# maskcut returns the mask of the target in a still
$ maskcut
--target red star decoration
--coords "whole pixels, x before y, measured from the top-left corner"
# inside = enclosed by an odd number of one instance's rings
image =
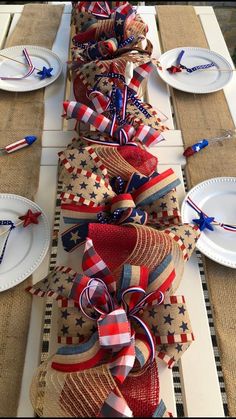
[[[167,68],[168,71],[173,74],[177,72],[181,72],[182,71],[180,67],[176,66],[174,66],[172,65],[171,67]]]
[[[39,223],[38,218],[41,214],[41,212],[34,212],[34,213],[29,209],[25,215],[18,217],[19,219],[24,221],[23,226],[24,227],[26,227],[31,224],[37,224]]]

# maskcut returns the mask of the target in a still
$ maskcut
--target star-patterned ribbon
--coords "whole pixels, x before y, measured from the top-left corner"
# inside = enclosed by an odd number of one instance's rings
[[[41,296],[47,294],[59,300],[65,308],[65,301],[73,301],[92,322],[97,325],[93,335],[89,334],[86,342],[74,347],[66,346],[60,348],[52,358],[52,368],[65,372],[79,371],[96,366],[104,357],[106,357],[111,374],[122,384],[133,367],[135,359],[141,369],[154,354],[159,344],[161,349],[157,349],[157,355],[171,367],[175,361],[174,357],[169,357],[163,353],[162,346],[176,346],[176,358],[191,342],[193,338],[189,323],[186,321],[184,296],[173,296],[163,299],[165,292],[169,289],[174,278],[172,274],[157,287],[158,277],[160,269],[150,273],[146,267],[128,265],[124,265],[122,276],[119,287],[107,266],[94,249],[92,241],[87,238],[82,265],[84,273],[71,272],[70,268],[60,267],[50,274],[51,281],[43,280],[40,288],[36,285],[27,289],[33,294]],[[53,278],[58,278],[59,274],[73,278],[66,286],[59,286]],[[158,334],[157,325],[161,324],[160,320],[164,313],[164,327],[165,333]],[[170,332],[172,322],[180,325],[181,333]],[[155,326],[153,320],[159,311],[160,316]],[[41,291],[44,285],[45,292]]]
[[[72,225],[62,233],[62,242],[65,250],[69,252],[73,251],[84,242],[88,232],[88,222],[100,222],[120,224],[136,223],[141,224],[147,223],[157,225],[163,224],[167,225],[171,212],[163,211],[161,215],[157,209],[159,200],[175,189],[179,185],[180,181],[176,176],[171,168],[160,174],[155,172],[149,177],[134,173],[130,177],[123,192],[117,194],[113,191],[109,181],[104,181],[100,177],[81,170],[77,168],[77,179],[73,182],[71,178],[68,183],[72,185],[69,192],[62,192],[61,196],[62,200],[61,207],[64,221],[67,226]],[[172,221],[179,222],[179,211],[172,210]],[[94,192],[94,185],[97,186]],[[73,177],[75,173],[70,174]],[[80,191],[78,196],[77,190]]]
[[[214,230],[213,225],[219,226],[220,227],[227,231],[234,232],[236,232],[236,225],[229,224],[225,223],[215,220],[215,217],[211,217],[209,216],[199,208],[193,200],[189,197],[188,197],[186,201],[191,208],[192,208],[198,213],[199,217],[198,219],[193,219],[192,221],[199,226],[200,231],[207,229],[211,231],[213,231]]]

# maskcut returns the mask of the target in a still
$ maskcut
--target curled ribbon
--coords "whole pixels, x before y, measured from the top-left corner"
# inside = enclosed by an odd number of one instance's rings
[[[138,141],[147,146],[148,147],[157,143],[165,139],[162,137],[160,130],[156,130],[148,125],[142,124],[139,125],[138,128],[134,128],[132,125],[126,124],[122,126],[118,126],[114,121],[110,121],[108,118],[103,115],[98,113],[86,105],[79,102],[69,101],[65,101],[63,105],[65,113],[63,116],[66,116],[68,119],[73,118],[79,121],[87,123],[93,125],[99,132],[103,132],[109,134],[112,132],[115,139],[114,144],[119,145],[123,145],[132,142]]]

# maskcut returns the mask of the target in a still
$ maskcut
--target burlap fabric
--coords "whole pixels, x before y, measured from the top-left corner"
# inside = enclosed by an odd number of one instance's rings
[[[38,139],[32,146],[14,154],[0,157],[1,161],[0,165],[1,193],[15,193],[33,200],[38,185],[41,151],[41,139],[44,117],[44,89],[26,93],[0,92],[0,148],[27,135],[36,135]],[[31,307],[31,296],[25,292],[26,285],[30,283],[30,278],[16,287],[0,294],[0,417],[16,417],[24,361]],[[60,23],[63,6],[41,5],[29,4],[24,7],[20,20],[5,47],[24,44],[39,45],[51,49]]]
[[[236,417],[235,389],[236,377],[236,342],[235,338],[236,326],[236,314],[235,309],[236,297],[236,270],[224,267],[205,257],[206,277],[211,299],[217,338],[221,354],[221,360],[227,395],[230,416]],[[219,134],[219,129],[235,129],[223,91],[201,95],[189,94],[173,89],[173,99],[178,128],[181,129],[185,146],[189,146],[202,138],[208,138]],[[157,6],[157,12],[162,44],[164,51],[177,47],[186,46],[209,48],[199,19],[192,6]],[[221,176],[236,176],[235,153],[236,140],[231,140],[207,148],[202,152],[196,154],[188,160],[186,170],[188,186],[191,187],[206,179]]]

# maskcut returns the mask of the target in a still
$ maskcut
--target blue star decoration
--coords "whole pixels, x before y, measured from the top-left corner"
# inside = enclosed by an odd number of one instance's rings
[[[43,69],[40,71],[36,73],[40,76],[40,80],[42,80],[46,78],[52,77],[51,71],[52,73],[53,68],[47,68],[44,66],[43,65]]]
[[[213,231],[214,229],[212,225],[210,224],[214,221],[214,217],[209,217],[205,215],[201,212],[200,214],[200,218],[198,219],[193,219],[192,221],[198,225],[200,229],[200,231],[204,231],[202,230],[207,229]]]

